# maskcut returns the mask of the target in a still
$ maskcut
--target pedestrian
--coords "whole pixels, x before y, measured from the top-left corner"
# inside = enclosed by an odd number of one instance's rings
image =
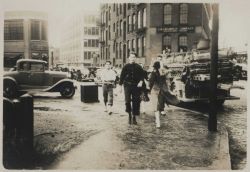
[[[144,66],[141,62],[140,65],[142,68],[144,73],[143,76],[144,78],[141,90],[141,96],[140,94],[141,100],[141,111],[144,115],[145,111],[145,105],[146,107],[145,103],[149,101],[148,92],[148,87],[147,89],[148,81],[148,75],[146,70],[144,70]]]
[[[105,67],[100,73],[100,77],[102,82],[103,91],[103,95],[105,108],[105,112],[108,112],[109,116],[110,115],[112,114],[113,98],[113,90],[116,78],[116,74],[114,70],[111,69],[111,62],[106,60]]]
[[[157,60],[160,64],[160,69],[163,70],[164,68],[163,58],[161,54],[160,53],[157,57],[157,58],[156,62]],[[165,110],[164,112],[165,105],[164,103],[161,107],[160,112],[161,115],[166,115]]]
[[[129,124],[137,124],[136,117],[136,116],[140,115],[140,105],[141,99],[140,101],[141,88],[143,83],[144,77],[144,72],[142,68],[139,64],[135,63],[136,58],[136,54],[133,52],[131,52],[128,59],[129,59],[129,63],[125,65],[122,69],[120,77],[119,84],[120,86],[123,85],[124,87],[125,100],[126,112],[128,113],[129,117]],[[122,91],[122,87],[120,87],[120,93]],[[132,102],[132,107],[131,105]]]
[[[165,100],[163,93],[164,93],[164,90],[168,89],[167,84],[166,76],[163,69],[160,68],[160,63],[161,62],[157,61],[153,64],[153,70],[149,78],[149,85],[150,91],[151,97],[150,95],[150,100],[153,110],[155,114],[155,119],[156,127],[159,128],[160,128],[160,111],[164,108]]]

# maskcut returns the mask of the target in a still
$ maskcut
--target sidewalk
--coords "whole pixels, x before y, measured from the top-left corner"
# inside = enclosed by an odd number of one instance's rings
[[[155,126],[153,113],[146,109],[147,114],[142,114],[138,119],[138,125],[128,125],[128,115],[124,111],[124,103],[122,97],[115,97],[114,113],[110,116],[103,112],[102,103],[96,103],[87,105],[92,107],[93,111],[89,112],[93,117],[104,116],[105,120],[101,121],[100,125],[104,126],[104,130],[91,137],[62,156],[58,161],[51,165],[50,169],[78,169],[82,170],[87,169],[100,169],[104,170],[127,169],[139,170],[143,169],[160,170],[231,170],[228,141],[228,135],[225,128],[218,123],[218,133],[210,133],[207,129],[207,118],[201,114],[183,109],[174,107],[166,107],[167,116],[161,116],[161,128],[156,130]],[[151,107],[148,104],[147,108]]]

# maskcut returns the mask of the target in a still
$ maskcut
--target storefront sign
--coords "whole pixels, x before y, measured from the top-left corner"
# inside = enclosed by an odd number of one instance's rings
[[[193,32],[195,31],[195,27],[193,26],[180,26],[178,27],[158,27],[156,28],[158,33],[180,33],[178,32],[182,33]]]

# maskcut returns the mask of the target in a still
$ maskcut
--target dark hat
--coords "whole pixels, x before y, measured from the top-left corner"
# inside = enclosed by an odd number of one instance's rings
[[[159,68],[160,70],[160,62],[156,61],[155,63],[154,61],[153,68],[158,70]]]

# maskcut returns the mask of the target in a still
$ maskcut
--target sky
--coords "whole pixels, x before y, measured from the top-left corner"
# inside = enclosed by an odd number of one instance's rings
[[[113,1],[109,0],[104,1],[100,0],[39,0],[0,0],[1,6],[3,11],[16,10],[24,10],[39,11],[43,11],[48,13],[49,31],[49,44],[55,46],[59,46],[60,36],[58,31],[64,19],[77,11],[83,10],[88,11],[98,10],[101,2],[111,2]],[[219,47],[234,47],[237,49],[246,49],[246,44],[248,40],[248,31],[250,25],[249,14],[250,4],[249,0],[220,0],[219,17]],[[191,2],[219,2],[215,0],[211,1],[207,0],[194,0]],[[162,0],[155,1],[143,0],[140,2],[170,2]],[[112,2],[120,2],[118,0],[114,1]],[[130,2],[128,0],[122,2]],[[173,1],[175,2],[179,2],[181,1]],[[183,2],[187,2],[187,0]]]

